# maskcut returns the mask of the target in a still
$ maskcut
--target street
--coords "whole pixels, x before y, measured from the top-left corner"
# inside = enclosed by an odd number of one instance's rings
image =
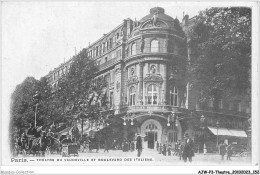
[[[79,152],[79,156],[75,157],[72,155],[68,158],[73,159],[89,158],[90,159],[95,158],[98,162],[102,162],[102,164],[116,165],[173,165],[224,165],[222,166],[229,165],[250,165],[250,157],[231,157],[231,161],[226,159],[221,161],[220,155],[214,154],[195,154],[192,162],[184,162],[183,160],[179,160],[179,157],[175,156],[165,156],[159,153],[155,150],[148,149],[144,149],[140,158],[137,157],[137,151],[131,152],[124,152],[121,150],[111,150],[107,153],[102,148],[97,154],[96,151],[84,153]],[[52,154],[54,155],[46,155],[45,158],[58,158],[56,157],[62,158],[62,155]],[[120,159],[119,161],[113,159]],[[64,159],[68,157],[63,157]]]

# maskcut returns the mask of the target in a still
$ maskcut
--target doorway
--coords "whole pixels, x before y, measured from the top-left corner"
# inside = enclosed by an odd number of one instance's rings
[[[155,132],[151,131],[147,133],[148,148],[153,149],[154,149],[155,143],[157,140],[157,132]]]
[[[153,119],[149,119],[145,121],[144,121],[142,125],[141,126],[141,134],[145,135],[144,140],[144,148],[155,149],[156,147],[156,142],[159,141],[157,142],[161,143],[162,131],[162,127],[160,123],[157,120]]]

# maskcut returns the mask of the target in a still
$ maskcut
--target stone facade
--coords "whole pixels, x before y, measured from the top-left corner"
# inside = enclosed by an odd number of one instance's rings
[[[99,70],[99,76],[105,76],[108,83],[107,94],[110,101],[110,109],[114,111],[114,116],[121,120],[124,127],[124,137],[132,140],[137,133],[146,136],[144,140],[148,148],[156,148],[155,142],[173,144],[179,140],[182,140],[184,133],[189,133],[199,147],[207,142],[201,140],[201,127],[195,123],[200,123],[200,116],[205,115],[210,126],[216,122],[216,115],[220,116],[228,120],[230,125],[222,127],[244,130],[250,110],[246,109],[241,109],[234,115],[232,110],[224,110],[224,106],[222,103],[222,112],[213,114],[208,111],[200,109],[197,104],[197,99],[198,95],[196,90],[191,90],[185,76],[187,62],[190,60],[189,46],[185,34],[189,20],[186,15],[182,23],[165,14],[164,9],[159,7],[151,8],[149,14],[138,21],[134,21],[130,19],[126,19],[120,25],[86,48],[89,57],[96,60]],[[51,85],[57,81],[51,78],[65,66],[61,66],[53,71],[47,76]]]

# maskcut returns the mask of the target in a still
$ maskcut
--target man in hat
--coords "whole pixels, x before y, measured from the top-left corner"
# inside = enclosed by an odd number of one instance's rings
[[[136,149],[138,152],[137,157],[140,157],[142,152],[143,147],[142,146],[142,139],[140,135],[138,133],[137,137],[136,141],[137,139],[136,144]]]
[[[34,127],[32,123],[30,123],[30,127],[28,128],[27,135],[29,137],[36,137],[37,133],[37,131],[35,127]]]
[[[194,155],[194,150],[193,152],[194,147],[194,143],[192,139],[190,138],[189,137],[188,133],[185,134],[185,135],[183,151],[182,157],[183,157],[184,162],[187,162],[187,159],[189,159],[189,162],[192,162],[192,158]]]

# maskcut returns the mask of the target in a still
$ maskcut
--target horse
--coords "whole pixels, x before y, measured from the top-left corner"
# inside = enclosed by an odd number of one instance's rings
[[[40,138],[37,138],[32,141],[32,145],[30,149],[28,150],[30,154],[31,152],[33,155],[40,156],[40,155],[45,156],[45,152],[47,147],[47,142],[46,138],[38,137]]]
[[[60,140],[51,136],[47,136],[47,148],[46,148],[47,150],[47,154],[53,154],[53,152],[57,152],[55,153],[59,154],[61,153],[61,142],[59,141]]]
[[[99,151],[100,143],[98,139],[96,138],[90,138],[89,147],[89,152],[92,152],[93,148],[94,150],[95,148],[97,153]]]

